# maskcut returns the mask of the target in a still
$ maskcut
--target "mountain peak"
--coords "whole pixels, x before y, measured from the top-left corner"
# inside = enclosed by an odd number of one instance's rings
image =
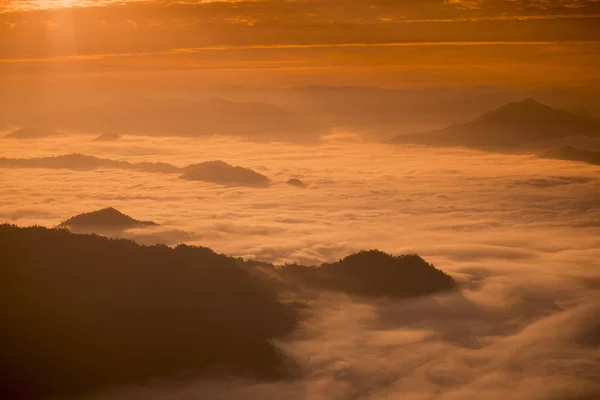
[[[26,126],[28,127],[23,127],[6,135],[5,138],[18,139],[38,139],[50,137],[58,135],[58,133],[54,130],[46,127],[32,126]]]
[[[127,217],[127,216],[116,209],[112,207],[109,207],[96,211],[97,214],[114,215],[123,216]]]
[[[580,132],[586,132],[579,134],[596,134],[588,131],[597,130],[597,127],[592,127],[587,119],[581,117],[562,109],[557,109],[541,103],[531,98],[522,101],[509,103],[480,117],[475,123],[481,125],[488,127],[493,126],[502,126],[523,129],[530,131],[543,130],[556,133],[557,129],[565,131],[557,136],[574,135]],[[549,136],[556,136],[552,134]]]
[[[512,119],[516,117],[520,119],[538,118],[542,118],[548,115],[566,113],[562,110],[558,110],[537,101],[531,98],[528,98],[522,101],[509,103],[495,110],[483,115],[479,120],[490,121],[494,120],[503,121],[508,119]]]
[[[581,136],[600,137],[600,124],[595,120],[577,115],[562,109],[557,109],[541,103],[531,98],[520,101],[509,103],[483,115],[474,121],[462,124],[452,125],[439,130],[418,134],[413,134],[396,137],[392,142],[399,143],[412,143],[432,145],[466,146],[476,148],[522,148],[542,141],[573,136]]]
[[[123,230],[135,227],[144,226],[157,225],[156,223],[149,221],[139,221],[123,213],[112,207],[108,207],[96,211],[80,214],[73,217],[61,223],[59,227],[63,228],[78,229],[85,229],[96,228],[114,230]]]
[[[515,102],[509,104],[533,105],[540,106],[546,106],[532,98],[528,98],[524,100],[523,100],[520,102]]]
[[[215,160],[191,165],[185,168],[185,172],[180,178],[188,180],[209,182],[226,185],[237,186],[260,186],[264,187],[269,185],[269,180],[266,176],[247,168],[237,166],[233,166],[221,160]]]

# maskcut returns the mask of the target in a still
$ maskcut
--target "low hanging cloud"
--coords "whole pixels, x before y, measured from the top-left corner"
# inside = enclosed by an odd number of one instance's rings
[[[308,300],[304,322],[294,337],[277,344],[299,368],[297,375],[281,382],[257,382],[238,379],[153,382],[110,389],[89,397],[94,400],[149,399],[368,399],[548,399],[592,399],[600,395],[596,374],[600,366],[598,335],[600,277],[597,270],[600,245],[598,237],[598,168],[592,165],[534,158],[529,156],[490,154],[462,149],[442,149],[331,141],[314,146],[274,143],[250,143],[228,138],[161,138],[127,137],[112,143],[93,143],[87,135],[63,136],[28,143],[9,141],[0,156],[38,157],[64,154],[65,148],[102,158],[187,165],[202,159],[222,158],[267,174],[274,179],[269,189],[235,188],[175,179],[171,175],[125,170],[87,170],[5,169],[1,195],[3,206],[0,219],[20,225],[42,224],[51,227],[70,216],[110,206],[139,219],[160,223],[156,230],[134,229],[124,235],[145,244],[185,242],[207,246],[230,255],[279,263],[317,264],[338,259],[362,249],[378,248],[396,254],[415,252],[456,279],[462,287],[460,292],[406,301],[352,297],[325,293]],[[285,182],[296,174],[312,184],[303,191]]]
[[[479,290],[401,302],[387,300],[372,302],[340,296],[325,296],[311,305],[316,311],[298,333],[295,340],[280,344],[281,348],[298,360],[303,376],[286,382],[264,383],[234,379],[223,381],[195,381],[174,385],[169,383],[122,388],[89,398],[96,400],[145,399],[198,399],[208,397],[218,399],[274,399],[284,397],[290,399],[418,399],[433,398],[447,400],[479,398],[500,399],[508,397],[516,399],[592,399],[600,393],[600,385],[595,374],[600,365],[600,354],[598,350],[598,296],[584,297],[571,291],[577,288],[563,284],[563,291],[557,294],[554,286],[532,285],[517,279],[487,286]],[[513,290],[503,290],[510,286],[520,285]]]

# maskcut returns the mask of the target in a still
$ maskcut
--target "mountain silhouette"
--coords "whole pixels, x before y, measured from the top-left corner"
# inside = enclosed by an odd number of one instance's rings
[[[454,279],[416,255],[393,256],[377,250],[359,252],[334,263],[324,264],[318,267],[310,267],[294,264],[285,266],[280,273],[285,277],[290,277],[313,287],[331,290],[337,290],[352,294],[371,296],[414,297],[456,289],[457,285]]]
[[[17,158],[13,159],[0,157],[0,168],[44,168],[78,170],[113,169],[135,170],[140,172],[169,174],[180,173],[182,179],[208,182],[231,186],[268,186],[270,182],[267,177],[250,169],[231,165],[223,161],[218,160],[194,164],[181,168],[168,163],[156,162],[148,162],[130,163],[130,162],[99,158],[94,156],[79,154],[69,154],[56,156],[22,159]]]
[[[0,158],[0,166],[10,168],[42,168],[61,169],[84,170],[91,170],[99,168],[129,168],[131,164],[124,162],[97,158],[97,157],[74,153],[74,154],[24,159],[20,159]]]
[[[181,178],[188,180],[201,181],[233,186],[268,186],[270,182],[267,177],[250,169],[245,168],[238,166],[234,166],[222,161],[218,160],[216,161],[210,161],[192,165],[184,168],[184,172]]]
[[[304,188],[308,185],[307,184],[301,180],[296,178],[291,178],[293,179],[290,179],[286,182],[288,185]]]
[[[549,150],[541,154],[540,153],[540,157],[554,159],[583,162],[595,165],[600,165],[600,151],[596,151],[583,149],[571,146],[562,146],[562,147]]]
[[[139,96],[135,97],[121,97],[93,106],[86,105],[62,108],[54,112],[35,116],[46,125],[77,132],[111,135],[188,136],[197,137],[216,134],[238,136],[248,138],[275,138],[289,140],[305,140],[318,137],[324,130],[319,124],[305,117],[277,106],[261,102],[236,102],[218,98],[211,98],[201,101],[192,101],[177,99],[163,99],[159,100]]]
[[[48,128],[30,126],[28,127],[24,127],[19,129],[4,136],[5,138],[14,139],[37,139],[50,137],[59,135],[56,131]]]
[[[456,281],[416,255],[393,256],[376,250],[362,251],[336,262],[314,267],[295,265],[277,267],[270,264],[224,256],[207,248],[182,245],[172,248],[163,245],[142,246],[128,240],[70,233],[67,229],[25,228],[5,224],[0,226],[0,289],[3,297],[0,307],[0,338],[4,351],[0,352],[0,398],[19,400],[76,397],[119,385],[142,385],[150,380],[159,379],[211,377],[220,372],[258,379],[275,379],[285,377],[293,365],[276,348],[271,340],[291,334],[299,321],[298,304],[283,302],[279,298],[306,298],[326,290],[340,291],[351,295],[408,298],[457,289]],[[115,209],[104,212],[124,218]],[[260,274],[256,264],[267,271]],[[101,215],[90,213],[84,219]]]
[[[217,254],[210,249],[181,245],[175,248],[164,246],[141,246],[127,240],[116,240],[94,235],[76,235],[62,229],[26,228],[0,224],[0,290],[2,297],[0,304],[0,340],[3,350],[0,354],[0,399],[23,400],[76,397],[119,385],[142,385],[152,379],[164,379],[206,377],[228,373],[259,379],[276,379],[284,373],[284,358],[270,340],[292,331],[296,320],[295,311],[281,303],[274,289],[243,269],[233,258]]]
[[[156,163],[148,162],[132,163],[114,160],[98,158],[98,157],[75,153],[73,154],[45,157],[22,159],[13,159],[0,157],[0,167],[9,168],[43,168],[60,169],[83,170],[92,170],[101,168],[112,169],[123,169],[136,170],[141,172],[160,173],[174,173],[181,172],[181,168],[165,163]]]
[[[500,108],[490,112],[471,122],[463,124],[455,124],[439,130],[421,133],[398,136],[391,140],[392,143],[419,144],[438,146],[462,146],[478,148],[495,148],[514,149],[522,147],[532,146],[541,141],[572,136],[583,136],[600,137],[600,120],[574,114],[564,110],[556,109],[540,103],[532,99],[527,99],[520,102],[510,103]]]
[[[80,214],[70,218],[57,226],[60,228],[68,228],[76,231],[105,230],[123,230],[137,227],[150,226],[155,226],[159,225],[150,221],[140,221],[124,214],[114,208],[110,207],[96,211]]]

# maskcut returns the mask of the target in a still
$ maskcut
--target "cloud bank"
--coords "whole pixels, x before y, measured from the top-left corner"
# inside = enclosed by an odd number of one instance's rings
[[[597,326],[600,282],[598,272],[600,212],[597,166],[524,156],[499,155],[462,149],[443,149],[382,145],[331,139],[318,146],[249,143],[218,137],[200,139],[125,137],[116,142],[98,143],[80,135],[39,139],[33,145],[14,140],[2,148],[2,156],[25,157],[51,156],[70,151],[132,162],[162,162],[184,165],[203,159],[225,158],[270,176],[273,185],[263,189],[225,187],[201,182],[189,182],[167,175],[117,170],[76,171],[32,169],[3,170],[1,220],[22,225],[39,224],[52,226],[77,213],[112,206],[139,219],[156,221],[165,229],[164,236],[135,229],[131,237],[144,243],[172,240],[204,245],[231,255],[282,263],[296,261],[308,265],[339,259],[359,249],[378,248],[394,254],[415,252],[449,273],[462,285],[463,292],[402,302],[324,295],[310,302],[305,323],[294,339],[277,345],[300,364],[302,375],[289,381],[270,383],[239,380],[170,382],[111,389],[93,399],[287,398],[292,399],[427,399],[513,398],[520,399],[593,399],[600,394],[596,373],[600,365]],[[312,184],[302,191],[285,183],[294,175]]]

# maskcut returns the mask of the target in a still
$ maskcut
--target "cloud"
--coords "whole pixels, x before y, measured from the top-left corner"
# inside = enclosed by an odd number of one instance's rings
[[[479,398],[500,399],[507,397],[518,399],[593,398],[600,392],[595,372],[600,364],[596,335],[598,326],[588,322],[598,318],[597,297],[579,299],[569,306],[555,307],[552,302],[539,304],[532,314],[524,314],[521,301],[512,301],[508,296],[522,300],[527,299],[527,292],[515,291],[496,299],[496,307],[480,299],[466,299],[457,294],[401,302],[385,300],[371,303],[342,296],[324,297],[311,305],[316,312],[305,324],[294,341],[280,344],[281,348],[297,358],[304,373],[301,379],[266,384],[233,379],[229,381],[196,381],[178,385],[151,385],[141,388],[127,388],[91,398],[116,400],[123,399],[195,398],[202,395],[218,399],[248,398],[253,399],[287,398],[292,399],[421,399],[434,397],[444,400]],[[479,292],[485,296],[498,296],[492,290],[484,289]],[[551,288],[537,288],[552,299]]]
[[[564,186],[574,184],[583,184],[591,182],[593,179],[585,177],[549,177],[547,178],[535,178],[524,180],[519,180],[514,182],[515,185],[522,186],[530,186],[540,188],[548,188],[560,186]]]
[[[0,14],[0,28],[12,31],[10,36],[4,36],[1,58],[23,58],[24,54],[51,56],[80,56],[94,54],[118,54],[167,52],[175,49],[204,48],[224,46],[244,46],[309,45],[326,45],[352,43],[445,42],[530,42],[600,40],[597,31],[592,28],[600,17],[600,7],[597,2],[577,2],[579,8],[562,2],[540,7],[530,2],[476,2],[479,7],[466,7],[464,2],[428,1],[405,1],[401,2],[381,1],[296,1],[269,0],[265,1],[207,2],[149,1],[112,4],[104,1],[105,7],[79,7],[67,9]],[[71,35],[78,46],[67,48],[60,42]],[[139,34],[151,40],[140,41]],[[558,19],[562,29],[555,29]]]
[[[460,149],[438,149],[331,140],[315,146],[275,143],[250,143],[224,137],[190,138],[125,137],[108,145],[90,141],[94,135],[65,135],[36,140],[34,144],[13,140],[3,145],[0,156],[41,157],[73,151],[132,162],[163,162],[183,166],[200,160],[221,158],[268,174],[275,181],[269,189],[232,188],[181,180],[172,175],[110,170],[80,171],[32,169],[4,170],[0,219],[22,225],[38,224],[53,226],[72,215],[109,206],[140,219],[160,222],[160,228],[133,230],[127,236],[143,243],[182,241],[208,246],[222,253],[282,263],[295,261],[308,264],[335,260],[361,249],[378,248],[395,254],[416,252],[457,279],[463,292],[407,301],[373,300],[326,294],[309,302],[306,321],[295,337],[277,345],[299,364],[300,375],[282,382],[257,382],[238,379],[156,383],[113,389],[90,397],[95,400],[176,399],[360,399],[517,399],[594,398],[600,391],[595,373],[600,367],[598,344],[598,261],[600,244],[594,222],[599,220],[597,166],[540,159],[524,155],[499,155]],[[300,191],[284,183],[293,175],[314,183],[309,189]],[[566,183],[537,188],[538,181]]]

